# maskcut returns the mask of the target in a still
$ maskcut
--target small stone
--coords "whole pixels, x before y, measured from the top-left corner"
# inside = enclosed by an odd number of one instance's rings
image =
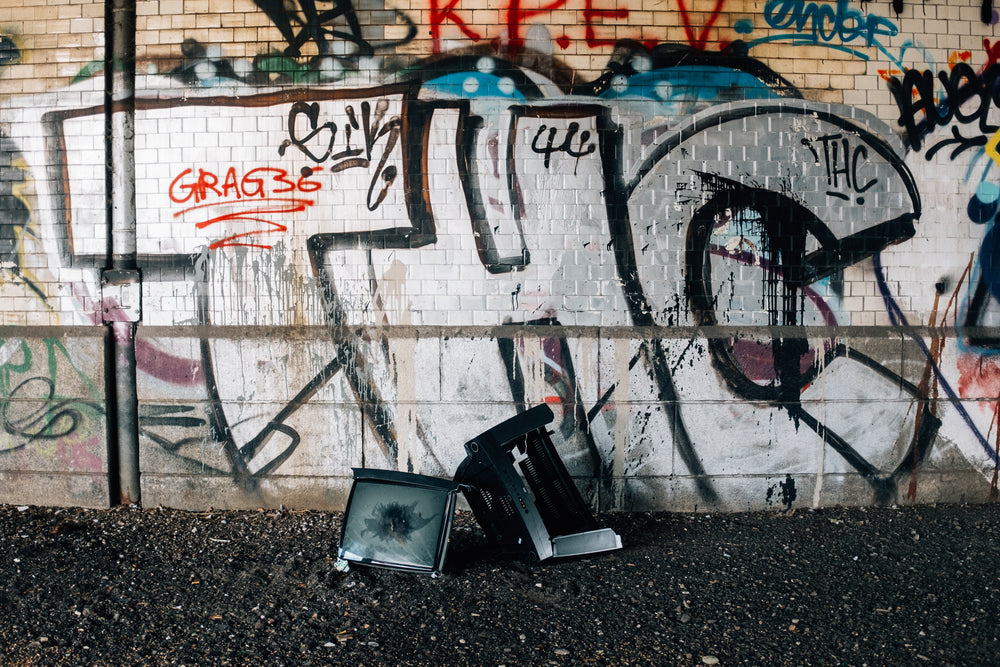
[[[679,618],[678,620],[682,623],[686,623],[690,622],[691,618],[691,616],[690,615],[686,613],[682,613]]]
[[[712,655],[704,655],[701,659],[702,663],[708,665],[715,665],[719,664],[719,660],[716,656]]]
[[[326,648],[331,648],[336,646],[336,644],[332,642],[327,642],[322,645]]]
[[[566,656],[570,654],[570,651],[567,650],[562,648],[558,648],[554,651],[556,655],[562,656]]]

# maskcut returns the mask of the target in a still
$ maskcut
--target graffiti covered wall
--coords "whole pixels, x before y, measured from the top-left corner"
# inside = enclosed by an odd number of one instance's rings
[[[116,499],[123,416],[134,408],[142,503],[188,507],[343,507],[353,466],[389,468],[450,477],[464,457],[463,442],[508,417],[543,401],[554,409],[553,440],[585,495],[600,509],[713,509],[986,500],[997,495],[1000,280],[993,276],[1000,189],[997,17],[990,3],[706,0],[524,3],[352,0],[146,0],[135,3],[135,28],[125,35],[102,3],[0,9],[0,237],[2,298],[0,501],[100,505]],[[115,383],[132,371],[134,390]]]

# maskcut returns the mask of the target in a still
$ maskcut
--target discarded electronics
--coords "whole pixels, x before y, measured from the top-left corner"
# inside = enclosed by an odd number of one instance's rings
[[[343,560],[373,566],[437,574],[443,569],[459,487],[455,482],[422,475],[394,471],[354,468],[354,481],[345,513],[338,556]]]
[[[620,537],[609,529],[600,529],[554,448],[545,427],[554,417],[547,405],[541,405],[500,424],[465,444],[468,457],[460,464],[454,479],[460,483],[476,518],[487,534],[496,541],[504,553],[535,561],[556,557],[578,556],[621,548]]]
[[[534,562],[553,558],[581,556],[622,548],[620,537],[612,529],[600,529],[554,448],[545,426],[554,419],[549,407],[541,405],[505,421],[464,444],[468,457],[459,465],[453,481],[408,473],[355,468],[355,479],[345,511],[339,556],[345,561],[367,565],[438,574],[444,565],[458,490],[462,491],[484,531],[503,553]]]

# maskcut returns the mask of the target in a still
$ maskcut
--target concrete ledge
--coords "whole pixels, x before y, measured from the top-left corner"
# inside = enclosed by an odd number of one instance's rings
[[[162,506],[180,509],[200,511],[210,509],[243,510],[284,508],[326,511],[340,511],[344,509],[353,479],[349,477],[325,477],[273,476],[256,481],[253,489],[244,488],[230,476],[144,474],[141,479],[143,506],[148,507]]]
[[[106,508],[110,506],[110,496],[108,475],[92,473],[68,473],[24,471],[0,471],[0,504],[21,504],[45,506],[72,506],[94,508]]]

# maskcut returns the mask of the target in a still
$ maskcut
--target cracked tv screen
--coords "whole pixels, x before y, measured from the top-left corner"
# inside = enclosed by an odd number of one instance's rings
[[[399,484],[391,484],[359,480],[356,485],[347,516],[341,546],[345,559],[399,567],[432,569],[436,567],[440,533],[448,501],[447,491]]]

